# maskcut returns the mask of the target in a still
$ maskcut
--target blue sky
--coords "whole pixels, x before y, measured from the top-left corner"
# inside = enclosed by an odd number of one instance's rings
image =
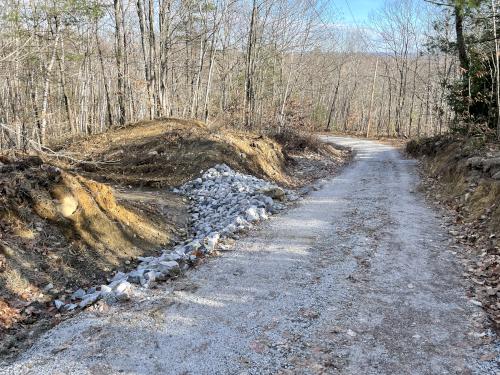
[[[342,14],[340,22],[351,25],[356,26],[356,22],[361,26],[369,26],[369,15],[372,11],[381,7],[385,0],[330,0],[332,5],[332,12],[336,13],[339,9]],[[352,12],[352,16],[349,8],[349,6]]]

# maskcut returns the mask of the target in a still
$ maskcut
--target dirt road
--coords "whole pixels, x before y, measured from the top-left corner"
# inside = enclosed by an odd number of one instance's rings
[[[495,374],[493,366],[478,361],[479,356],[493,349],[476,347],[481,331],[474,327],[473,318],[479,318],[482,313],[466,296],[461,267],[449,249],[449,238],[441,225],[439,215],[425,204],[421,196],[413,192],[417,183],[414,161],[404,159],[394,148],[372,142],[343,138],[329,138],[357,151],[355,161],[339,175],[311,194],[295,208],[274,218],[244,239],[236,242],[234,249],[190,272],[181,280],[144,293],[139,300],[113,308],[105,314],[87,312],[56,327],[13,364],[0,368],[1,374],[358,374]]]

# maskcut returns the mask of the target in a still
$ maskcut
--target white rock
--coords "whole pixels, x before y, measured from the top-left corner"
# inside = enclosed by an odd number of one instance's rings
[[[236,225],[232,224],[227,225],[223,230],[223,233],[230,235],[234,233],[237,229]]]
[[[150,281],[155,281],[157,278],[157,272],[152,270],[145,273],[144,276],[146,280],[152,282]]]
[[[258,208],[257,211],[258,214],[260,219],[263,220],[267,220],[269,218],[265,209],[263,208]]]
[[[132,287],[130,283],[126,281],[122,280],[113,288],[113,291],[116,299],[119,300],[124,301],[130,299],[130,298]]]
[[[64,306],[65,310],[70,311],[71,311],[77,308],[79,306],[76,304],[70,303],[72,304],[67,304]]]
[[[127,281],[120,281],[113,289],[113,291],[118,294],[120,294],[129,291],[131,288],[131,284]]]
[[[158,270],[163,273],[166,274],[172,275],[178,272],[179,270],[179,263],[175,261],[161,261],[158,266]]]
[[[55,307],[59,310],[66,304],[63,301],[59,300],[55,300],[54,303]]]
[[[239,216],[237,216],[234,222],[236,226],[243,226],[248,225],[248,222],[244,219]]]
[[[144,271],[144,269],[138,269],[129,273],[126,280],[129,282],[136,284],[140,284],[143,277]]]
[[[273,185],[275,186],[270,186],[259,190],[259,192],[260,192],[274,199],[280,200],[284,200],[286,196],[286,195],[285,191],[281,188],[277,186]]]
[[[103,294],[107,294],[112,292],[112,288],[110,286],[106,285],[101,285],[100,290],[101,293]]]
[[[83,300],[79,303],[79,307],[84,308],[96,302],[99,298],[101,294],[100,292],[93,292],[95,293],[85,295],[83,298]]]
[[[205,240],[206,242],[205,248],[206,248],[208,252],[212,252],[215,248],[220,238],[220,234],[216,232],[214,232],[207,236]]]
[[[348,329],[346,333],[350,336],[353,337],[357,336],[357,333],[350,329]]]
[[[259,215],[257,209],[258,208],[254,206],[250,206],[245,212],[245,219],[249,222],[255,222],[259,221]]]

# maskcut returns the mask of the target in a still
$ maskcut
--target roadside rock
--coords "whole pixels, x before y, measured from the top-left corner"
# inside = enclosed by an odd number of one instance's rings
[[[80,308],[84,308],[94,303],[98,300],[101,295],[101,293],[99,292],[93,292],[95,293],[85,295],[79,305]]]
[[[268,196],[272,198],[272,199],[276,199],[281,201],[285,199],[286,197],[286,193],[282,188],[278,187],[272,187],[270,188],[264,189],[260,192],[263,192],[261,193]]]
[[[65,305],[63,301],[59,300],[55,300],[54,303],[54,304],[56,308],[57,309],[59,310],[60,309]]]
[[[82,289],[78,289],[78,290],[74,292],[71,296],[72,301],[73,300],[78,299],[82,299],[85,295],[85,291]]]

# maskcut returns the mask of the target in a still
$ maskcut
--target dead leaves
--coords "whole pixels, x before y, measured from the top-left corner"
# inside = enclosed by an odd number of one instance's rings
[[[21,317],[20,310],[12,307],[3,300],[0,299],[0,328],[4,329],[9,328],[16,322],[20,320]]]
[[[491,233],[491,223],[493,222],[494,214],[498,210],[497,203],[482,210],[480,215],[474,216],[471,196],[477,192],[480,187],[477,183],[470,183],[466,188],[465,194],[459,194],[455,196],[448,194],[435,204],[446,208],[448,212],[447,223],[444,225],[457,244],[449,246],[458,250],[452,252],[460,257],[466,266],[466,272],[462,275],[472,281],[472,289],[471,297],[482,305],[496,328],[500,330],[500,249],[497,237],[499,233]],[[436,201],[436,197],[444,191],[449,191],[451,184],[442,179],[434,178],[426,176],[423,184],[429,200]]]

